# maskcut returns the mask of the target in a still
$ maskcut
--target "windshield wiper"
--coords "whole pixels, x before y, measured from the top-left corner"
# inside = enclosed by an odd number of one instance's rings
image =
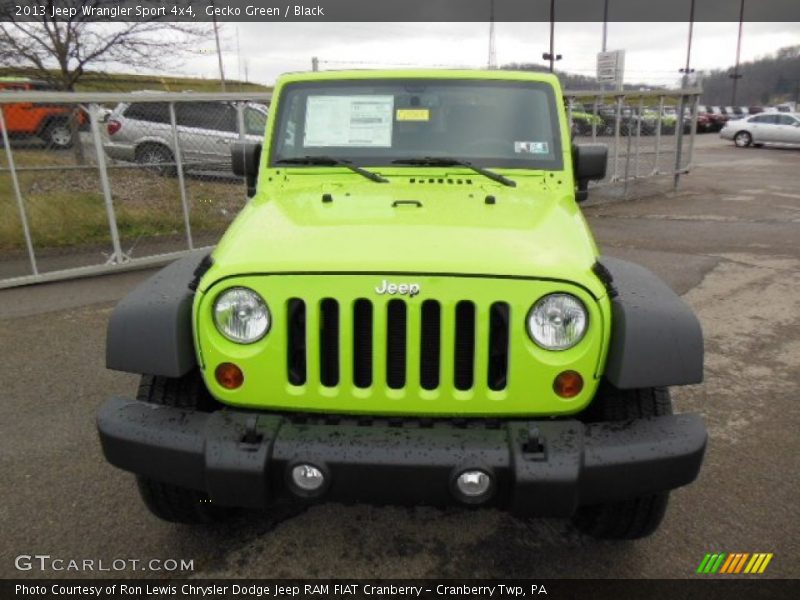
[[[284,164],[319,165],[334,166],[343,166],[360,175],[376,182],[383,183],[388,183],[387,179],[376,173],[367,170],[352,164],[348,161],[328,156],[312,156],[307,156],[293,158],[279,159],[275,163]]]
[[[398,159],[391,162],[394,164],[399,164],[429,166],[440,166],[444,167],[451,166],[461,166],[472,170],[477,173],[506,186],[512,187],[516,187],[516,182],[498,173],[475,165],[467,161],[454,158],[442,157],[423,157],[419,158]]]

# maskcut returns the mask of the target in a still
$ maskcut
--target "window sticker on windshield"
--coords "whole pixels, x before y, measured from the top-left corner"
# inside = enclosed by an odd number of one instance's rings
[[[549,146],[547,142],[519,141],[514,141],[514,149],[516,153],[543,154],[549,154]]]
[[[405,121],[426,122],[430,120],[430,110],[426,108],[427,109],[397,109],[396,114],[396,121]]]
[[[304,134],[304,147],[391,147],[392,138],[394,95],[358,95],[356,96],[309,96],[307,100]]]

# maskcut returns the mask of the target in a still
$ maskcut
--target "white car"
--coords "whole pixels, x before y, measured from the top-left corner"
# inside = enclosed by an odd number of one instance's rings
[[[742,148],[750,146],[760,147],[767,143],[800,145],[800,113],[762,113],[746,118],[728,121],[720,133],[721,138],[734,141],[735,145]]]

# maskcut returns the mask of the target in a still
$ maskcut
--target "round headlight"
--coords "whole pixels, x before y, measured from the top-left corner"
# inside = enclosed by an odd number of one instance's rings
[[[214,305],[214,322],[219,332],[231,341],[244,344],[256,342],[267,333],[271,325],[270,312],[264,300],[255,292],[247,288],[240,287],[229,289],[219,295]]]
[[[575,346],[582,338],[585,333],[588,319],[586,311],[581,301],[577,298],[568,294],[557,293],[545,296],[538,300],[530,310],[527,320],[527,329],[532,340],[541,347],[550,350],[564,350]]]

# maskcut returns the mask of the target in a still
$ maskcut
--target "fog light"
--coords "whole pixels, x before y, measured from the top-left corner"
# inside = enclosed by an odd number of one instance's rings
[[[580,374],[574,371],[565,371],[558,374],[555,379],[553,384],[553,388],[556,394],[563,398],[572,398],[578,395],[583,390],[583,380]]]
[[[223,387],[231,390],[239,388],[243,384],[244,376],[240,368],[236,365],[232,363],[222,363],[215,369],[215,376],[218,383]]]
[[[315,492],[321,489],[325,482],[325,476],[319,468],[309,464],[300,464],[293,468],[291,474],[294,485],[302,492]]]
[[[492,484],[490,476],[485,472],[478,470],[463,471],[456,479],[456,487],[465,500],[472,501],[479,501],[488,496]]]

